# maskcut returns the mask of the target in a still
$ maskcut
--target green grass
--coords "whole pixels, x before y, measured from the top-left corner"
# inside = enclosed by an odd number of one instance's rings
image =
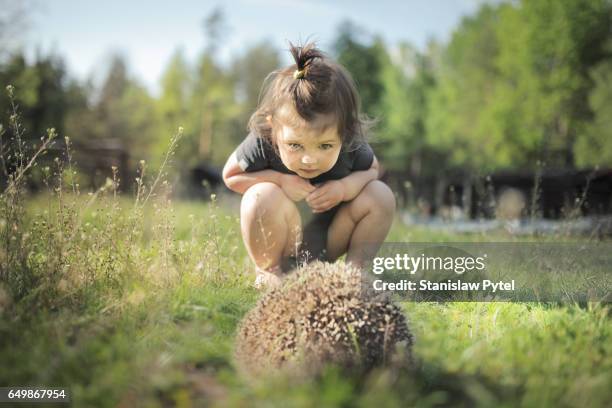
[[[29,198],[23,268],[29,280],[13,279],[0,284],[0,385],[30,385],[64,386],[71,389],[74,407],[137,406],[368,406],[441,405],[472,406],[605,406],[612,398],[612,327],[609,307],[593,304],[587,306],[501,303],[403,303],[415,337],[416,366],[411,371],[394,368],[376,370],[363,379],[329,368],[321,378],[295,383],[279,377],[252,383],[236,375],[232,360],[233,335],[241,318],[256,302],[259,294],[249,286],[253,278],[249,261],[241,242],[235,202],[225,198],[218,204],[175,202],[157,198],[140,211],[130,199],[101,197],[83,211],[89,198],[65,196],[61,204],[56,195]],[[461,236],[406,228],[396,221],[388,241],[435,242],[501,240],[504,236]]]

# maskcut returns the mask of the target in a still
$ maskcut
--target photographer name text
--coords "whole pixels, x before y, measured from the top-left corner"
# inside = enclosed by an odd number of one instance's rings
[[[479,282],[463,282],[460,280],[455,281],[439,282],[422,279],[417,282],[404,279],[397,282],[387,282],[379,279],[373,282],[373,288],[377,291],[489,291],[494,293],[500,291],[515,291],[515,281],[493,281],[485,279]]]

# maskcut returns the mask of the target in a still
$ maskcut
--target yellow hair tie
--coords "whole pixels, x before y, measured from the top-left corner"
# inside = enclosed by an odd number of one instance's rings
[[[293,76],[294,79],[300,79],[304,78],[305,70],[303,69],[301,70],[295,70]]]

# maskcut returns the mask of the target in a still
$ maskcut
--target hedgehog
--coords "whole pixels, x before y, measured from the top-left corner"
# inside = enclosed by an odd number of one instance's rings
[[[234,357],[238,370],[247,377],[256,378],[270,369],[279,372],[284,371],[316,376],[327,364],[334,364],[347,369],[368,371],[375,366],[392,361],[410,364],[413,338],[402,310],[385,295],[374,293],[369,285],[362,285],[362,276],[359,270],[340,263],[332,264],[317,261],[294,272],[285,279],[283,285],[266,293],[239,324],[235,341]]]

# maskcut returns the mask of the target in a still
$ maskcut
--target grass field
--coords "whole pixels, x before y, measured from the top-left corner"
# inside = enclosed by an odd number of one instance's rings
[[[254,276],[240,238],[235,199],[224,197],[211,203],[172,202],[162,194],[147,201],[116,196],[110,191],[89,196],[55,192],[25,199],[27,211],[12,230],[5,222],[1,257],[5,267],[0,285],[0,385],[26,385],[63,386],[71,389],[74,407],[181,406],[442,406],[606,406],[612,399],[612,326],[609,306],[599,304],[558,306],[532,303],[402,303],[415,337],[416,366],[412,370],[380,369],[363,378],[329,368],[321,378],[291,384],[282,377],[247,381],[236,374],[232,359],[233,334],[240,319],[255,304],[260,294],[250,286]],[[508,239],[494,236],[460,236],[406,228],[396,221],[388,240],[418,242]]]

